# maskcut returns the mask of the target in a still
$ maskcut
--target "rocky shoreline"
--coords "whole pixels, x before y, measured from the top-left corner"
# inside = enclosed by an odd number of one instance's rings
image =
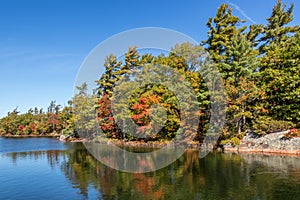
[[[284,137],[286,136],[284,135],[290,131],[282,131],[284,132],[280,132],[268,134],[264,136],[260,136],[254,133],[248,133],[241,141],[240,145],[234,147],[230,145],[224,145],[223,147],[223,151],[226,152],[237,152],[242,153],[246,152],[251,153],[277,154],[282,154],[299,155],[300,157],[300,137],[288,138]]]
[[[284,131],[282,132],[273,133],[262,136],[250,132],[243,138],[238,146],[225,145],[221,148],[224,153],[237,153],[274,154],[279,154],[300,156],[300,137],[288,138],[284,135],[290,131]],[[134,141],[112,140],[108,140],[103,143],[112,143],[118,146],[125,147],[150,148],[161,148],[169,144],[169,142],[152,142]],[[54,134],[42,135],[1,135],[1,137],[12,138],[24,138],[52,137],[57,139],[63,142],[83,142],[87,141],[86,139],[78,138],[67,137],[61,134],[53,133]],[[202,146],[198,144],[189,145],[189,148],[194,149],[198,149]]]

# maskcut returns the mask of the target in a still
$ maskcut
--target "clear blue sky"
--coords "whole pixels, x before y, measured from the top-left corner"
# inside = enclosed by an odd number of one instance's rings
[[[42,107],[46,109],[52,99],[63,106],[71,98],[77,71],[84,59],[92,49],[102,41],[115,34],[129,29],[143,27],[162,27],[176,30],[190,36],[199,42],[206,38],[207,29],[205,25],[209,17],[214,16],[218,7],[222,3],[230,3],[234,9],[234,13],[243,19],[258,23],[265,23],[265,18],[270,16],[275,0],[234,0],[230,1],[212,0],[189,0],[183,1],[153,0],[119,1],[111,0],[103,1],[47,0],[40,1],[36,0],[2,0],[0,4],[0,86],[1,90],[0,97],[0,116],[3,116],[18,106],[20,111],[25,112],[31,107]],[[293,24],[300,24],[300,2],[296,1],[284,0],[287,4],[295,1],[294,18]]]

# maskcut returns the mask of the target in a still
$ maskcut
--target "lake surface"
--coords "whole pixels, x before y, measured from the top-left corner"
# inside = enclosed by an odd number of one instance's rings
[[[300,198],[300,157],[287,156],[239,154],[210,153],[206,158],[199,159],[199,151],[189,150],[175,162],[168,166],[157,171],[143,174],[135,173],[127,173],[114,170],[102,164],[93,158],[81,143],[63,143],[51,138],[31,138],[15,139],[0,138],[0,199],[127,199],[244,199],[286,199],[291,200]]]

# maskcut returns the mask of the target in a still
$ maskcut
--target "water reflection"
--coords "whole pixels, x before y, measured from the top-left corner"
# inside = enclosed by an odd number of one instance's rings
[[[65,150],[55,150],[26,152],[2,153],[1,157],[10,158],[11,162],[17,164],[19,170],[22,170],[22,160],[27,159],[33,160],[37,162],[41,162],[46,159],[49,166],[60,170],[64,177],[67,183],[58,183],[54,175],[52,176],[54,184],[60,185],[65,184],[65,188],[70,187],[69,184],[76,190],[77,195],[84,199],[196,199],[298,199],[300,195],[300,162],[299,157],[293,157],[241,154],[233,154],[211,153],[203,159],[199,159],[199,151],[189,150],[175,162],[170,165],[155,172],[143,173],[129,173],[117,171],[102,164],[95,159],[85,148],[81,143],[74,143]],[[51,193],[53,198],[62,198],[67,195],[63,193]],[[65,190],[65,192],[73,192]],[[45,191],[37,191],[42,193]]]
[[[103,165],[95,160],[83,147],[78,150],[69,152],[67,161],[62,168],[65,174],[73,184],[77,185],[80,189],[82,194],[87,197],[88,188],[91,186],[96,189],[107,199],[139,199],[143,198],[150,199],[251,199],[265,199],[276,198],[280,199],[288,197],[291,199],[297,199],[300,194],[299,190],[300,184],[297,174],[291,173],[296,171],[299,175],[300,166],[298,157],[291,157],[256,155],[250,155],[252,159],[245,155],[213,153],[203,159],[199,159],[199,151],[189,150],[179,159],[174,163],[158,171],[147,173],[128,173],[117,171]],[[282,165],[276,165],[278,169],[284,166],[285,159],[289,167],[289,171],[281,171],[280,175],[271,167],[276,163],[282,163]]]
[[[46,157],[48,162],[52,169],[53,168],[57,166],[61,163],[61,161],[66,159],[65,155],[65,151],[67,150],[49,150],[47,151],[31,151],[19,152],[5,153],[1,156],[3,157],[7,157],[11,158],[11,162],[15,165],[17,165],[19,160],[27,159],[36,161],[44,159]]]
[[[138,147],[126,148],[121,148],[115,145],[107,144],[101,144],[93,142],[86,142],[84,145],[95,158],[104,164],[120,171],[138,173],[143,173],[157,170],[163,168],[167,165],[174,162],[178,158],[185,152],[183,146],[169,146],[157,149],[143,148]],[[149,151],[149,149],[154,151]]]

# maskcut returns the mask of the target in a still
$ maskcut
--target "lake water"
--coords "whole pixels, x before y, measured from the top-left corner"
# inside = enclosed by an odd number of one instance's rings
[[[239,199],[289,199],[300,199],[300,157],[284,156],[273,156],[263,155],[211,153],[200,160],[198,151],[189,150],[175,162],[168,166],[157,171],[143,174],[135,173],[128,173],[117,171],[106,166],[95,160],[87,151],[81,143],[63,143],[51,138],[40,138],[12,139],[0,138],[0,199],[127,199]]]

